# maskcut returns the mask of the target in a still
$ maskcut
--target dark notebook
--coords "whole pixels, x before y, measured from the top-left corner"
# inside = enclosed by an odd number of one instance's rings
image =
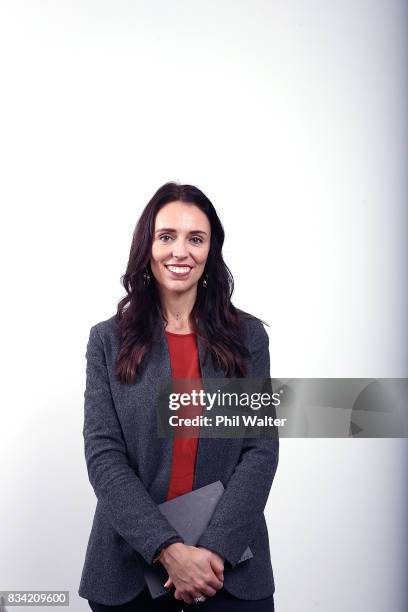
[[[210,484],[160,504],[158,508],[183,539],[185,544],[195,545],[208,525],[215,508],[223,493],[224,487],[221,481],[217,481]],[[163,587],[168,578],[168,574],[160,562],[149,564],[142,558],[145,579],[151,595],[154,599],[171,591]],[[254,556],[248,546],[237,563],[242,562]]]

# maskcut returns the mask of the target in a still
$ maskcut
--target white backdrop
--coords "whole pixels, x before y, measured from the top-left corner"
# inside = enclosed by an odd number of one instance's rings
[[[72,611],[90,609],[77,592],[96,499],[86,476],[82,435],[85,352],[90,326],[113,315],[124,292],[118,281],[125,270],[133,229],[141,210],[159,186],[170,180],[196,184],[212,199],[226,230],[225,259],[235,278],[234,304],[270,322],[272,377],[407,377],[407,218],[406,201],[407,117],[406,110],[407,4],[397,0],[275,0],[128,1],[122,0],[0,0],[1,164],[3,317],[1,354],[4,391],[1,416],[0,589],[70,589]],[[281,444],[280,462],[267,507],[277,612],[399,612],[405,610],[403,579],[408,567],[405,544],[407,533],[406,440],[283,440]]]

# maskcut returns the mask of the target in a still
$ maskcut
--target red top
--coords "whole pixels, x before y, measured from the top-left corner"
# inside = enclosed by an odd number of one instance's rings
[[[198,442],[199,427],[190,426],[183,429],[195,437],[174,437],[173,442],[172,468],[167,498],[169,500],[192,490]],[[169,349],[172,374],[172,379],[201,379],[196,333],[181,334],[165,331]],[[189,406],[181,407],[173,413],[179,417],[186,416],[191,417],[202,414],[202,406]],[[177,383],[173,383],[174,392],[188,392],[193,388],[199,390],[202,385],[197,383],[189,385],[188,390],[185,383],[177,390]],[[178,427],[177,431],[183,428]]]

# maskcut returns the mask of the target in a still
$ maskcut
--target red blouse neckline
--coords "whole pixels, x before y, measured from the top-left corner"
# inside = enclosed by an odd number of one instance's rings
[[[176,333],[165,330],[165,333],[174,336],[181,337],[192,336],[196,335],[195,332],[193,332],[185,334]]]

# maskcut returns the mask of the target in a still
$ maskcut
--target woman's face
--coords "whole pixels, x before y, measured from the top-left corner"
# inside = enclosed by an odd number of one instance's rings
[[[180,201],[174,201],[163,206],[156,215],[150,263],[153,275],[161,288],[171,291],[182,292],[187,291],[197,284],[203,273],[210,247],[211,229],[209,221],[204,212],[194,204],[187,204]]]

